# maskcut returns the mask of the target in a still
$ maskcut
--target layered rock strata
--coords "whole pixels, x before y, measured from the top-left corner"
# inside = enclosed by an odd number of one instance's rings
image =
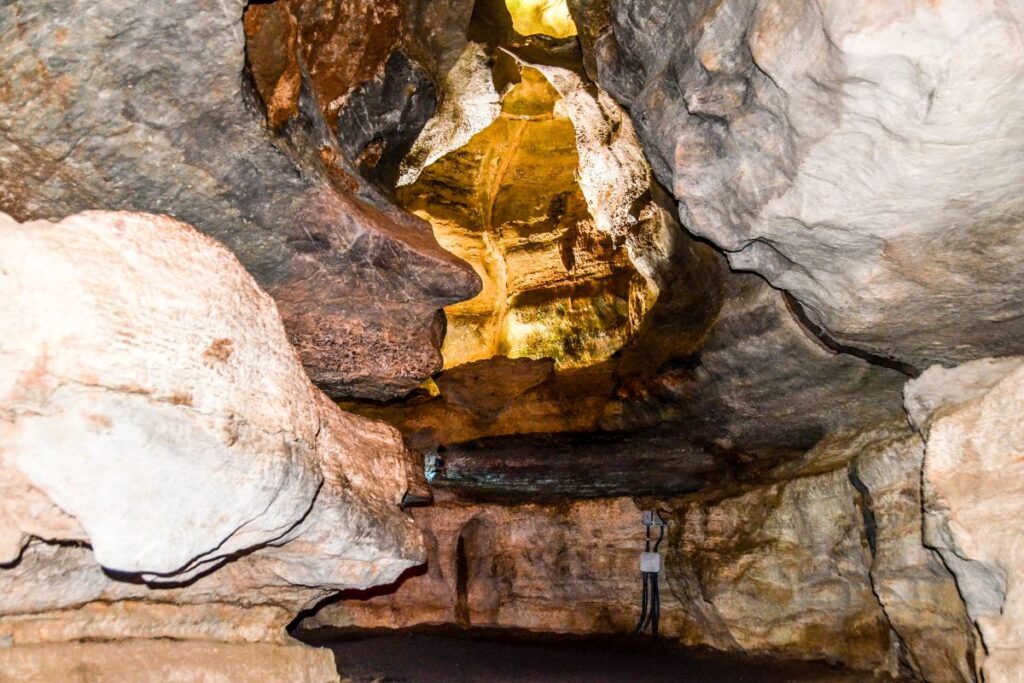
[[[0,404],[0,637],[11,649],[0,649],[0,668],[6,672],[56,672],[63,664],[30,661],[66,653],[98,667],[100,648],[72,646],[21,648],[51,642],[166,638],[186,641],[287,644],[284,627],[299,612],[336,591],[391,582],[424,558],[420,533],[398,507],[409,486],[409,457],[393,428],[342,412],[311,384],[289,342],[274,304],[226,248],[172,218],[130,213],[88,212],[54,223],[39,221],[22,224],[0,215]],[[301,664],[330,659],[283,647],[279,653]],[[274,672],[273,647],[253,650]],[[157,659],[168,666],[175,649],[166,646]],[[139,656],[164,646],[138,644]]]
[[[616,498],[545,505],[496,506],[451,501],[414,511],[428,541],[428,572],[401,583],[393,595],[339,601],[305,622],[307,626],[403,627],[420,623],[452,623],[577,633],[629,633],[636,623],[641,598],[637,556],[644,543],[639,511],[657,507],[669,521],[669,534],[662,543],[662,633],[690,644],[791,658],[832,659],[854,668],[910,674],[931,681],[970,681],[974,643],[969,622],[952,577],[936,554],[922,545],[919,482],[922,444],[901,418],[868,429],[826,439],[799,461],[764,472],[757,482],[725,484],[685,498]]]

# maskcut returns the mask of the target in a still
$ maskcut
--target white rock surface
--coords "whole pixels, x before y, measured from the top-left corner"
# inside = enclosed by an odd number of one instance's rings
[[[287,339],[275,305],[226,249],[183,223],[164,217],[130,213],[86,212],[54,224],[43,221],[19,224],[0,213],[0,396],[0,569],[0,616],[64,610],[96,601],[134,600],[143,603],[271,605],[294,613],[334,590],[388,583],[423,558],[421,535],[397,507],[407,487],[406,452],[395,429],[341,411],[310,383]],[[120,632],[132,633],[130,609]],[[169,586],[157,592],[138,580]]]
[[[598,80],[630,107],[660,180],[672,186],[685,225],[727,250],[734,268],[756,271],[803,302],[810,318],[840,342],[924,368],[935,362],[955,363],[1024,351],[1024,194],[1024,2],[994,0],[821,0],[696,0],[622,0],[610,8],[612,29],[598,41]]]
[[[425,168],[449,152],[466,144],[475,135],[489,126],[501,114],[501,95],[495,90],[486,46],[469,41],[465,46],[456,63],[445,77],[441,87],[442,99],[436,113],[426,124],[403,161],[400,169],[399,186],[413,184]]]
[[[1024,358],[974,361],[951,370],[935,366],[907,385],[905,401],[926,439],[924,470],[925,541],[937,550],[956,577],[958,586],[986,649],[979,664],[986,683],[1024,681],[1024,489]]]

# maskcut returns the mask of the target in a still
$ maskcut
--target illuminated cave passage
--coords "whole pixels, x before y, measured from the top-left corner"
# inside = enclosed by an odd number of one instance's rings
[[[1024,194],[1024,14],[1017,3],[694,0],[239,0],[231,2],[7,0],[0,16],[0,683],[194,681],[320,683],[343,681],[900,681],[999,683],[1024,680]]]
[[[540,72],[525,66],[519,83],[511,86],[503,98],[500,116],[466,144],[428,166],[414,183],[399,190],[399,202],[430,223],[440,245],[474,266],[484,285],[476,298],[446,308],[447,334],[442,350],[446,367],[501,356],[513,358],[553,358],[558,369],[592,365],[610,358],[635,334],[649,307],[648,285],[630,261],[625,249],[617,248],[612,236],[599,232],[577,181],[579,160],[573,123],[560,109],[561,97]]]

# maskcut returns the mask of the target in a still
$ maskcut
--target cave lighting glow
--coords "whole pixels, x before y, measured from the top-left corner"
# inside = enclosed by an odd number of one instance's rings
[[[566,0],[506,0],[506,5],[512,17],[514,29],[523,36],[539,34],[543,34],[557,38],[567,38],[577,35],[577,30],[569,12]]]

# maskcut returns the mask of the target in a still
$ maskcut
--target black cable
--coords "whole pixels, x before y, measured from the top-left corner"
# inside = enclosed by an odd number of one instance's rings
[[[650,595],[649,607],[653,607],[653,591],[652,574],[648,572],[644,572],[645,591]],[[648,609],[645,614],[641,625],[640,632],[641,633],[646,629],[651,622],[652,616],[652,611]]]
[[[654,573],[651,578],[652,584],[652,594],[653,592],[651,611],[651,623],[652,635],[656,637],[658,636],[660,613],[660,591],[658,585],[658,574]]]
[[[642,592],[642,603],[640,616],[636,627],[634,631],[634,635],[639,635],[642,631],[644,627],[648,608],[648,583],[646,577],[646,573],[642,573],[642,581],[643,585]]]
[[[653,636],[658,637],[660,614],[660,603],[659,572],[649,572],[641,571],[642,581],[642,598],[640,618],[634,631],[634,635],[640,635],[649,625]],[[659,535],[654,545],[654,552],[657,553],[665,535],[665,523],[659,513],[658,517]],[[645,525],[645,552],[651,552],[651,546],[650,525]]]

